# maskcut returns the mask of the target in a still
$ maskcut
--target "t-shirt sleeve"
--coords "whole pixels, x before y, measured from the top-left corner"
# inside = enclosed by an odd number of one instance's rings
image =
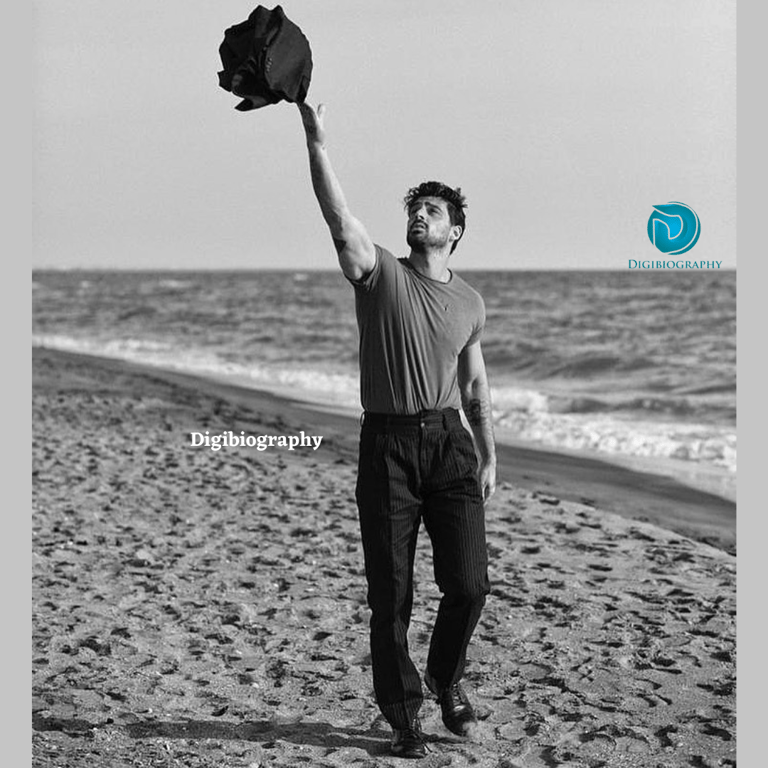
[[[485,306],[483,300],[478,293],[477,298],[478,304],[475,323],[472,330],[472,333],[465,346],[465,348],[470,346],[480,340],[485,326],[486,316]]]
[[[378,244],[374,244],[376,260],[374,267],[367,275],[358,280],[353,280],[350,278],[346,278],[357,292],[369,293],[375,289],[378,283],[383,270],[387,268],[384,263],[388,258],[395,259],[392,255]]]

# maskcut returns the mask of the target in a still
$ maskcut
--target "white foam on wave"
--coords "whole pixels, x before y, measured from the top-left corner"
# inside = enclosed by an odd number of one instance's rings
[[[653,420],[622,419],[605,413],[574,413],[562,412],[548,395],[537,390],[507,386],[493,388],[494,422],[524,440],[556,448],[625,456],[680,460],[707,464],[736,472],[737,451],[735,431],[729,428],[700,424]]]
[[[109,357],[132,359],[138,362],[146,362],[137,358],[144,354],[149,354],[174,349],[170,343],[144,339],[133,338],[104,340],[82,339],[67,336],[51,334],[33,334],[32,345],[67,351],[98,355]]]
[[[706,425],[663,422],[624,421],[603,415],[565,414],[518,410],[514,411],[495,411],[495,422],[524,440],[566,449],[651,458],[666,458],[705,463],[724,468],[735,473],[737,461],[737,441],[735,431]]]
[[[223,360],[217,354],[197,349],[185,349],[166,342],[133,338],[96,340],[57,335],[35,334],[32,341],[34,346],[119,359],[189,373],[222,379],[234,379],[241,384],[267,390],[278,394],[326,404],[359,408],[359,387],[355,374],[334,373],[299,367],[271,366],[267,364],[241,363]]]
[[[497,409],[501,411],[533,413],[549,413],[549,397],[541,391],[511,386],[494,386],[492,391],[493,401]]]

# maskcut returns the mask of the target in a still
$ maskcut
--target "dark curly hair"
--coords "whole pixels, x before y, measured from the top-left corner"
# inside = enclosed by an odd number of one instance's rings
[[[452,245],[451,252],[452,254],[466,229],[465,209],[467,204],[460,187],[452,188],[439,181],[426,181],[409,189],[404,199],[404,207],[407,212],[415,201],[423,197],[437,197],[442,199],[446,202],[450,220],[452,226],[457,225],[461,226],[462,234]]]

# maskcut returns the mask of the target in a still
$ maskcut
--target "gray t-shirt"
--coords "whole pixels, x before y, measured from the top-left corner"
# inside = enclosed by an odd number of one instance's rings
[[[415,414],[424,410],[462,407],[457,381],[457,359],[462,350],[480,338],[485,322],[485,308],[481,296],[454,272],[446,284],[423,276],[405,258],[397,259],[388,251],[376,245],[376,264],[373,270],[360,281],[350,281],[355,289],[357,319],[360,335],[361,401],[365,411],[390,414]]]

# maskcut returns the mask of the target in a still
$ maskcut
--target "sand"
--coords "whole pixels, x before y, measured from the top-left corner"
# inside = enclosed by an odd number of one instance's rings
[[[33,766],[271,767],[290,766],[475,766],[489,768],[735,766],[735,514],[732,504],[668,481],[521,448],[503,452],[500,486],[487,511],[492,591],[471,646],[465,682],[481,721],[475,738],[464,742],[444,730],[435,702],[427,700],[421,713],[431,752],[421,763],[388,756],[389,731],[372,699],[363,567],[354,500],[356,429],[353,420],[233,386],[96,358],[35,350],[33,362]],[[191,448],[190,431],[324,435],[320,450]],[[432,583],[429,545],[422,535],[417,555],[415,611],[410,636],[413,658],[422,667],[439,594]]]

